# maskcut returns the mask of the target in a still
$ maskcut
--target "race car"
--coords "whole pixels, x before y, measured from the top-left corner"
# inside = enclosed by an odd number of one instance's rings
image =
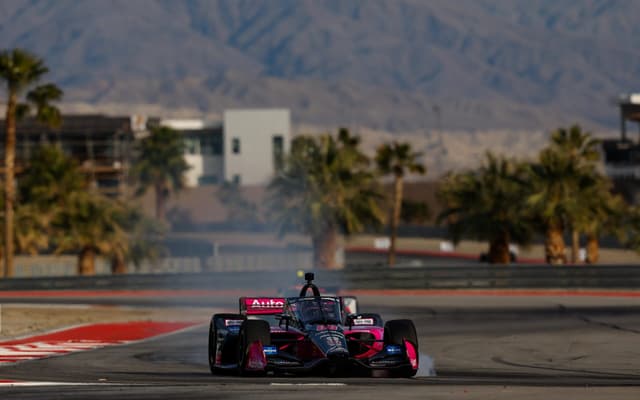
[[[417,373],[419,366],[419,353],[417,336],[413,321],[405,319],[391,320],[384,323],[378,314],[358,312],[357,299],[351,296],[322,296],[317,286],[313,284],[314,274],[309,272],[305,276],[306,283],[297,297],[240,297],[239,314],[214,314],[211,320],[208,345],[209,363],[212,374],[229,373],[238,373],[242,375],[287,374],[319,374],[333,376],[356,375],[410,377]]]

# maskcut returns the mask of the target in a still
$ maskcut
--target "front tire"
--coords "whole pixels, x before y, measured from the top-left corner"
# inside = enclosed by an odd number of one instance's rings
[[[412,344],[416,353],[416,360],[419,364],[419,350],[416,330],[412,321],[407,319],[400,320],[392,320],[385,323],[384,330],[384,345],[395,345],[404,346],[406,341]],[[407,370],[402,372],[402,376],[411,377],[416,375],[417,369],[410,368]]]
[[[217,347],[217,330],[215,325],[215,321],[212,319],[209,327],[208,350],[208,357],[210,369],[212,375],[216,375],[216,367],[215,367]]]
[[[219,374],[225,371],[216,365],[219,350],[222,364],[236,362],[235,355],[235,348],[237,341],[229,340],[234,338],[235,335],[229,332],[229,328],[226,323],[227,320],[244,320],[245,316],[237,314],[222,313],[213,315],[209,328],[208,347],[208,358],[210,369],[212,374]],[[218,336],[219,332],[225,333],[226,330],[226,333],[220,344],[220,349],[218,349]],[[231,353],[231,358],[230,360],[229,353]]]

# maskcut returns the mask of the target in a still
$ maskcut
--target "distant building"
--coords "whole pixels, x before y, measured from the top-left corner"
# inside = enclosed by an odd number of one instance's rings
[[[134,142],[147,135],[151,127],[161,125],[169,127],[182,133],[185,141],[185,159],[191,167],[186,176],[187,186],[215,185],[227,181],[237,182],[242,185],[266,185],[273,175],[276,166],[288,150],[291,139],[290,112],[285,109],[240,109],[225,111],[223,121],[208,121],[196,119],[165,119],[140,116],[64,115],[60,128],[50,128],[29,117],[17,123],[16,148],[16,172],[20,172],[35,147],[45,143],[58,145],[64,152],[77,160],[84,171],[101,191],[110,195],[120,195],[127,189],[127,173],[134,156]],[[3,169],[4,151],[4,121],[0,121],[0,173]]]
[[[620,111],[620,131],[621,135],[619,139],[607,139],[602,142],[606,174],[613,180],[617,190],[623,194],[630,201],[634,203],[640,203],[640,94],[632,94],[628,95],[622,95],[619,99],[618,103]],[[629,124],[635,122],[638,126],[638,137],[634,139],[630,139],[628,130]]]
[[[225,111],[222,123],[190,119],[161,119],[160,124],[182,132],[185,138],[186,150],[185,158],[191,167],[187,174],[187,185],[191,187],[210,184],[217,184],[227,181],[234,182],[244,185],[266,185],[274,175],[276,168],[289,148],[291,139],[290,112],[286,109],[239,109]]]
[[[20,173],[35,147],[45,144],[58,145],[64,152],[77,160],[81,168],[104,193],[112,195],[120,195],[126,186],[126,174],[132,154],[132,143],[137,135],[144,135],[147,119],[141,116],[125,117],[113,117],[101,115],[64,115],[60,128],[49,128],[33,118],[27,118],[18,122],[16,136],[16,172]],[[2,151],[0,165],[0,170],[4,171],[5,122],[0,120],[0,147]]]
[[[219,122],[211,122],[195,119],[160,119],[159,124],[173,129],[182,133],[185,141],[185,159],[190,167],[186,174],[186,186],[191,187],[213,184],[220,184],[224,179],[223,171],[224,165],[224,159],[223,155],[224,145],[223,125]]]

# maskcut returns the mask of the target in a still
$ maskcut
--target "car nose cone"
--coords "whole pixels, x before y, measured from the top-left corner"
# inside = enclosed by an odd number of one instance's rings
[[[337,361],[344,360],[349,358],[349,352],[345,349],[334,349],[327,353],[327,358],[328,358],[333,361],[333,360]]]

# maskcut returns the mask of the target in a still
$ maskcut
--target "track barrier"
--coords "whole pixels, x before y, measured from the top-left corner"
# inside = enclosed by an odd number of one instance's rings
[[[491,289],[512,288],[527,289],[582,288],[640,289],[640,265],[605,265],[587,266],[579,265],[559,266],[537,265],[516,265],[504,266],[480,264],[471,265],[462,264],[458,266],[396,267],[365,265],[352,266],[341,270],[315,270],[317,278],[325,286],[332,286],[348,289]],[[148,289],[262,289],[285,288],[300,283],[294,265],[281,270],[210,271],[194,272],[133,274],[113,276],[103,275],[90,277],[66,276],[39,278],[22,278],[0,279],[0,290],[103,289],[108,290],[121,289],[125,290]]]

